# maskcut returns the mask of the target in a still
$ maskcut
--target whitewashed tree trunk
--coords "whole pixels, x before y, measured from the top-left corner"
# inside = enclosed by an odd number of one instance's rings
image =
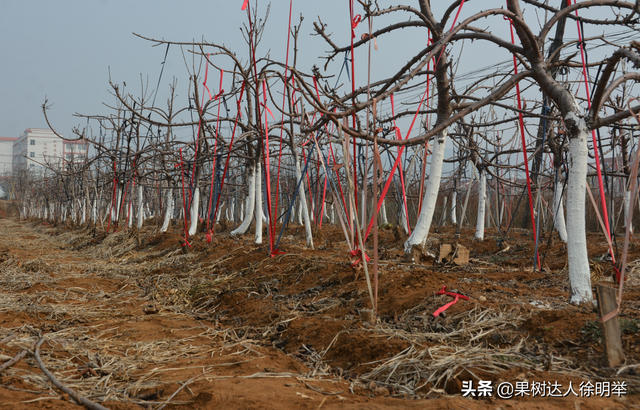
[[[253,219],[253,216],[255,204],[255,194],[256,166],[249,166],[248,188],[248,192],[246,200],[246,207],[244,207],[244,216],[243,221],[239,227],[234,230],[229,234],[234,235],[244,235],[248,229]]]
[[[84,198],[83,200],[81,216],[81,224],[85,224],[86,222],[86,214],[88,201],[87,194]]]
[[[173,207],[173,189],[170,185],[167,189],[166,198],[165,212],[163,224],[159,232],[166,232],[168,229],[174,212]]]
[[[219,208],[216,215],[216,219],[215,223],[219,223],[220,220],[223,213],[223,209],[225,209],[224,213],[228,213],[228,206],[226,210],[223,202],[220,205],[220,210]]]
[[[629,208],[631,201],[631,191],[626,190],[624,194],[624,210],[625,224],[625,228],[630,226],[630,232],[633,233],[633,226],[632,221],[628,219],[628,214]]]
[[[302,206],[302,202],[299,198],[298,200],[297,213],[297,217],[298,223],[299,225],[303,225]],[[302,185],[301,190],[305,189],[304,188]]]
[[[121,209],[122,189],[118,186],[116,201],[116,203],[114,207],[115,212],[115,216],[112,221],[117,221],[119,218],[121,214],[120,213]]]
[[[569,162],[570,160],[567,193],[567,243],[570,285],[570,303],[582,303],[591,302],[593,298],[591,286],[590,271],[587,248],[585,222],[585,193],[587,177],[588,146],[587,144],[589,133],[585,120],[571,111],[565,118],[565,123],[572,132],[569,141]]]
[[[486,204],[486,173],[483,167],[479,173],[479,177],[478,206],[478,210],[476,227],[475,238],[478,241],[482,242],[484,239],[485,222]]]
[[[71,219],[73,223],[76,223],[77,219],[76,220],[77,213],[76,200],[72,200],[71,203],[71,209],[70,211],[71,215]]]
[[[436,136],[432,150],[432,161],[429,178],[427,184],[427,188],[424,195],[422,208],[415,227],[412,233],[404,245],[405,253],[409,254],[415,244],[424,246],[427,239],[436,205],[441,179],[447,132],[443,131]]]
[[[401,212],[400,217],[399,224],[402,228],[405,234],[409,234],[409,226],[408,228],[406,209],[404,205],[404,203],[402,199],[402,196],[400,196],[400,201],[399,205]]]
[[[188,231],[189,236],[195,235],[197,231],[199,211],[200,196],[200,192],[199,187],[196,186],[192,200],[190,212],[190,216],[191,220],[190,223],[190,227]]]
[[[127,227],[130,228],[132,227],[133,221],[133,214],[132,210],[133,204],[133,198],[131,198],[128,203],[126,215],[127,221]]]
[[[562,193],[563,195],[563,182],[562,184],[559,177],[560,169],[558,168],[556,173],[558,176],[554,185],[553,209],[555,222],[555,227],[561,240],[566,243],[567,241],[567,233],[565,220]]]
[[[301,209],[302,217],[304,223],[307,243],[307,246],[312,249],[314,249],[313,239],[311,227],[311,222],[308,210],[305,191],[304,186],[304,182],[303,180],[299,190],[299,196],[301,205]],[[300,165],[297,155],[295,160],[296,164],[296,180],[299,181],[302,177]]]
[[[453,224],[457,224],[457,193],[454,188],[454,190],[452,193],[451,207],[450,214],[451,223]]]
[[[262,181],[262,173],[261,164],[259,160],[258,161],[257,170],[256,174],[255,193],[255,218],[256,222],[255,227],[255,244],[262,244],[263,224],[263,204]]]
[[[383,224],[388,224],[388,221],[386,209],[386,199],[382,201],[380,212],[381,222]]]
[[[328,220],[329,218],[329,214],[328,216],[327,209],[328,207],[326,202],[325,201],[323,208],[323,214],[324,220]]]
[[[138,186],[138,201],[137,224],[137,228],[140,229],[142,228],[145,217],[144,212],[144,189],[141,183],[139,181]]]

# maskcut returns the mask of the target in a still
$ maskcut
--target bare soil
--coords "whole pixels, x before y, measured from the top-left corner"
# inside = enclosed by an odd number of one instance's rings
[[[26,349],[27,356],[0,374],[0,405],[15,409],[77,409],[74,399],[56,389],[38,366],[33,353],[35,343],[44,338],[39,354],[45,366],[64,384],[84,396],[111,409],[157,408],[168,401],[166,408],[195,409],[366,408],[499,409],[639,409],[640,379],[636,365],[640,356],[640,249],[633,239],[621,317],[627,367],[611,369],[604,366],[600,331],[594,307],[568,305],[568,280],[565,246],[556,238],[544,237],[540,246],[545,269],[534,273],[532,232],[512,229],[507,239],[490,229],[483,243],[472,242],[473,231],[463,229],[457,242],[470,249],[470,263],[462,266],[437,264],[429,254],[436,254],[441,244],[455,242],[455,228],[444,228],[432,233],[419,261],[407,262],[402,250],[403,239],[391,230],[380,232],[380,264],[378,318],[374,324],[362,321],[363,310],[371,308],[364,271],[353,269],[341,229],[328,226],[317,232],[315,251],[305,248],[303,227],[288,228],[280,248],[287,253],[270,258],[267,245],[252,244],[252,236],[232,238],[220,228],[210,244],[202,233],[190,239],[192,246],[185,255],[179,245],[180,229],[160,234],[153,226],[107,234],[100,228],[65,226],[0,217],[0,356],[0,365]],[[559,382],[563,394],[571,383],[577,394],[580,383],[626,382],[626,395],[607,397],[532,397],[498,398],[495,389],[491,397],[462,397],[463,381],[502,383]],[[604,237],[589,235],[593,282],[613,284]],[[443,288],[466,295],[437,319],[432,313],[453,298],[435,294]]]

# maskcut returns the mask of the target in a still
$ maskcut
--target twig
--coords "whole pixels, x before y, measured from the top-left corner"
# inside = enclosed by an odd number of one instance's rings
[[[344,391],[332,392],[328,392],[323,389],[316,387],[305,382],[306,383],[304,383],[306,387],[318,393],[325,395],[338,395],[344,393]]]
[[[5,344],[7,343],[13,339],[17,336],[15,333],[13,333],[0,340],[0,346],[1,344]]]
[[[17,388],[12,386],[9,384],[3,384],[2,387],[8,390],[15,391],[25,392],[33,394],[44,394],[47,392],[43,391],[31,390]]]
[[[633,364],[635,365],[630,365],[624,366],[621,368],[616,372],[616,376],[618,376],[630,370],[632,370],[636,369],[640,367],[640,364]]]
[[[17,363],[19,361],[23,358],[28,354],[28,350],[23,350],[17,355],[5,363],[1,365],[0,366],[0,372],[1,372]]]
[[[81,403],[86,407],[91,410],[109,410],[109,409],[86,398],[78,394],[68,387],[64,385],[59,381],[55,377],[46,367],[42,361],[39,355],[39,351],[40,347],[45,340],[45,338],[41,338],[38,342],[35,348],[34,355],[39,366],[42,371],[57,388],[62,391]]]
[[[197,379],[205,375],[211,371],[212,370],[208,370],[210,371],[204,372],[188,380],[175,391],[162,405],[155,409],[156,410],[161,410],[181,391],[190,384],[194,382]]]

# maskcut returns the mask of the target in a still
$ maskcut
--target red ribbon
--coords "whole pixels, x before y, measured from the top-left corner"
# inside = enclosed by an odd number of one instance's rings
[[[613,268],[615,275],[616,283],[620,284],[621,273],[619,269],[614,265]],[[627,280],[628,278],[626,275],[624,279],[626,283]]]
[[[241,8],[241,10],[244,10],[242,11],[246,10],[246,9],[248,5],[248,0],[244,0],[243,4]]]
[[[362,20],[362,16],[359,14],[358,14],[353,18],[351,26],[352,30],[352,38],[354,38],[356,37],[355,33],[355,29],[361,21]]]
[[[433,314],[434,317],[438,317],[441,313],[445,311],[451,306],[457,303],[459,299],[469,300],[469,297],[453,292],[446,291],[446,286],[442,286],[442,289],[435,295],[444,295],[454,297],[454,300],[448,303],[436,310]]]
[[[355,261],[351,262],[351,266],[354,267],[359,264],[362,260],[362,254],[363,254],[362,250],[358,249],[355,249],[350,252],[350,254],[353,258],[357,258]],[[370,257],[365,253],[364,255],[367,262],[371,261],[370,260]]]
[[[211,243],[212,241],[212,231],[210,230],[208,231],[207,231],[206,235],[205,235],[207,243]]]
[[[269,256],[274,257],[278,255],[283,255],[287,253],[283,251],[279,251],[278,249],[274,249],[274,250],[271,254],[271,255]]]
[[[260,103],[260,105],[264,107],[266,111],[270,114],[273,120],[275,121],[275,118],[272,112],[268,107],[266,104],[267,103]]]

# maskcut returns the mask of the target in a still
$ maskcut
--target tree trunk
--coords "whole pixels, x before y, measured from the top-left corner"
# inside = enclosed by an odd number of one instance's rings
[[[629,208],[631,201],[631,191],[626,190],[624,194],[624,209],[625,225],[625,229],[628,225],[630,228],[630,232],[633,233],[633,227],[632,220],[628,220],[628,214]]]
[[[255,219],[256,223],[255,230],[255,244],[262,244],[263,224],[263,204],[262,181],[262,173],[261,164],[258,159],[256,176],[255,189]]]
[[[570,302],[579,304],[593,301],[593,297],[591,287],[590,270],[588,259],[585,224],[585,193],[587,176],[588,147],[587,143],[589,134],[585,120],[570,112],[565,119],[565,123],[572,121],[575,125],[575,131],[570,135],[569,148],[570,162],[567,195],[567,241],[570,286]]]
[[[200,192],[199,187],[196,186],[192,200],[190,212],[190,216],[191,220],[190,227],[188,231],[188,235],[191,236],[196,235],[199,217]]]
[[[307,243],[307,246],[312,249],[314,249],[313,239],[311,227],[311,222],[308,210],[305,191],[304,186],[304,181],[302,181],[302,184],[299,190],[299,195],[301,207],[302,217],[304,223]],[[296,180],[300,181],[302,177],[300,166],[297,154],[295,159],[296,165]]]
[[[386,210],[386,200],[383,200],[382,203],[380,211],[380,215],[382,224],[388,224],[388,220]]]
[[[229,234],[234,235],[244,235],[247,231],[253,219],[253,216],[255,204],[255,193],[256,167],[257,166],[253,165],[249,167],[248,195],[247,193],[246,205],[244,211],[244,216],[243,221],[239,227],[234,230]]]
[[[173,190],[170,183],[167,189],[166,200],[165,211],[165,215],[162,227],[161,226],[160,232],[167,232],[168,228],[171,221],[174,210],[173,209],[173,197],[172,192]]]
[[[144,220],[144,189],[142,185],[139,180],[138,189],[138,202],[137,223],[137,228],[140,229],[142,228]]]
[[[486,173],[483,167],[479,171],[479,178],[478,203],[478,210],[476,227],[475,238],[478,241],[482,242],[484,239],[485,222],[486,204]]]
[[[561,240],[566,243],[567,241],[567,233],[565,219],[564,214],[562,192],[563,194],[563,184],[560,180],[560,174],[561,170],[559,166],[556,170],[556,182],[554,186],[553,208],[555,223],[555,227]]]
[[[400,212],[399,224],[402,228],[404,233],[407,234],[409,233],[409,226],[408,228],[406,209],[402,200],[402,196],[400,194],[400,200],[399,205],[401,213]]]
[[[437,200],[440,185],[446,141],[447,132],[444,131],[437,135],[433,145],[431,169],[423,201],[422,209],[415,227],[411,235],[405,243],[404,246],[405,253],[410,254],[414,245],[424,245],[427,239],[435,208]]]
[[[450,214],[451,223],[455,225],[456,223],[457,225],[457,192],[454,188],[452,195]]]

